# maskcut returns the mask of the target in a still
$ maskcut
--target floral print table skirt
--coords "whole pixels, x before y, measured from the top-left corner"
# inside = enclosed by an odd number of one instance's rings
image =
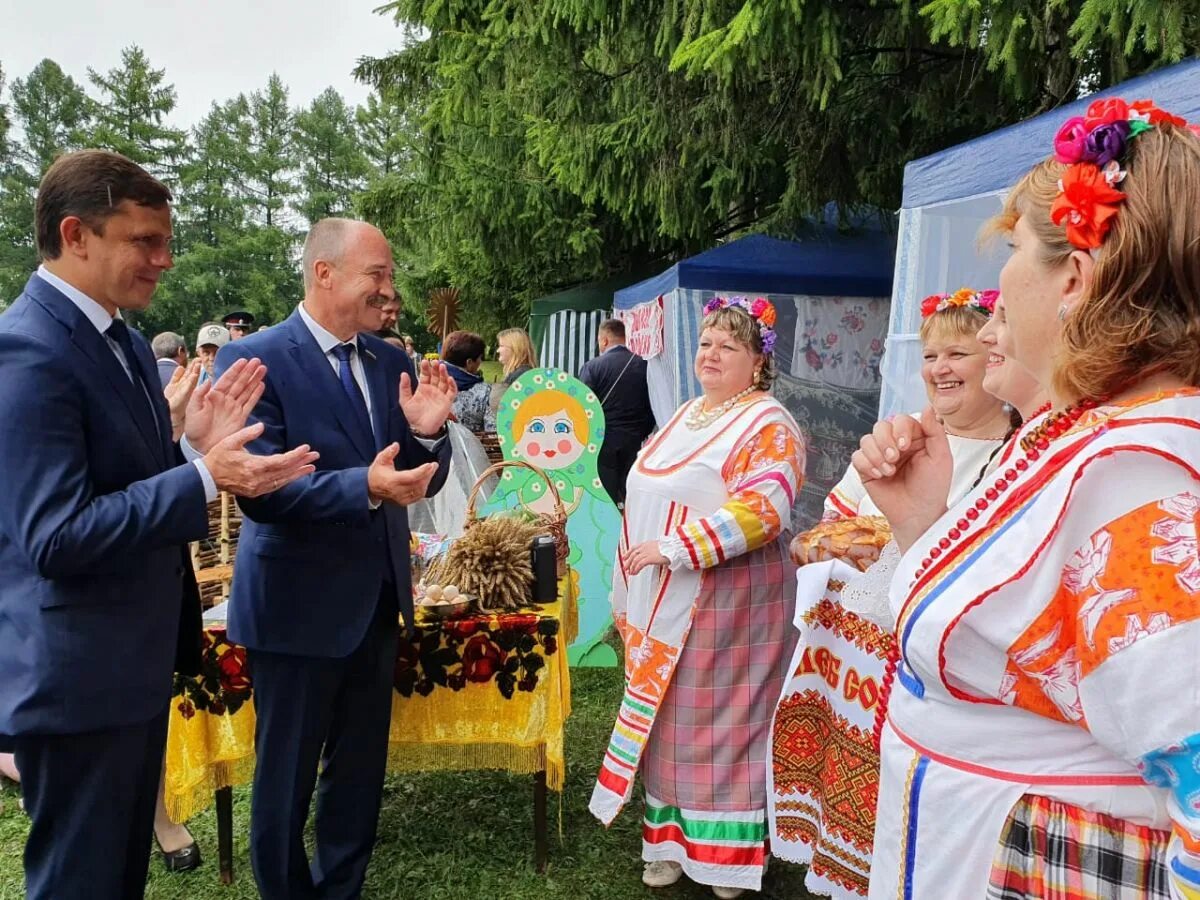
[[[570,677],[565,650],[577,631],[577,610],[563,578],[558,602],[511,613],[485,614],[443,621],[423,617],[420,611],[412,639],[401,633],[396,660],[388,769],[395,772],[441,770],[498,769],[526,775],[545,770],[548,787],[561,791],[565,772],[563,726],[570,713]],[[223,626],[210,626],[204,633],[203,671],[199,677],[175,676],[166,753],[166,807],[174,821],[184,821],[209,805],[217,789],[249,783],[253,775],[255,715],[245,649],[228,641]]]

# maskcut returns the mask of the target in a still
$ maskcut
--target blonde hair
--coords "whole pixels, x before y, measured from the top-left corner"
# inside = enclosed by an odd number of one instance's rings
[[[505,376],[509,375],[515,370],[522,367],[536,368],[538,364],[536,355],[530,338],[526,331],[520,328],[511,328],[500,331],[497,335],[497,343],[508,348],[513,353],[503,369]]]
[[[512,437],[515,444],[533,419],[562,412],[569,417],[575,429],[576,435],[582,444],[587,445],[590,432],[589,422],[583,405],[576,399],[557,389],[547,389],[537,391],[522,401],[515,413],[512,428]]]
[[[756,371],[753,385],[756,389],[764,391],[769,390],[775,377],[773,355],[764,353],[758,322],[747,312],[739,307],[730,306],[715,310],[704,318],[701,324],[701,331],[708,328],[714,328],[727,332],[740,342],[747,345],[753,353],[760,356],[762,362]]]
[[[936,337],[952,340],[973,338],[988,321],[988,317],[976,309],[966,306],[954,306],[935,312],[923,319],[919,331],[920,341],[924,344]]]
[[[1124,164],[1127,175],[1119,186],[1126,196],[1095,261],[1092,280],[1086,295],[1064,320],[1054,368],[1054,388],[1065,396],[1098,399],[1117,392],[1155,372],[1167,372],[1194,386],[1200,384],[1200,140],[1185,128],[1162,123],[1132,140]],[[1066,240],[1065,230],[1051,223],[1050,212],[1065,165],[1048,158],[1029,171],[1009,193],[1002,211],[987,226],[989,233],[1009,234],[1019,218],[1024,219],[1039,240],[1039,258],[1048,268],[1063,264],[1077,249]]]

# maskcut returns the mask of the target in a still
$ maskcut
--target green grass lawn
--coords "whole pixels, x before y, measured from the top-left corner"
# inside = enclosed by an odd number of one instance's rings
[[[710,890],[683,881],[671,888],[653,891],[640,884],[640,801],[633,802],[607,831],[586,810],[598,762],[606,743],[622,687],[619,669],[573,671],[574,710],[567,727],[567,783],[562,799],[562,841],[557,837],[557,796],[551,793],[551,862],[544,876],[536,873],[532,860],[532,778],[487,772],[445,773],[387,778],[378,839],[363,897],[421,900],[552,900],[609,900],[613,898],[662,898],[668,900],[712,898]],[[155,900],[202,898],[240,900],[258,897],[247,857],[249,789],[234,792],[235,883],[225,888],[217,878],[215,816],[211,807],[188,823],[204,854],[204,865],[191,873],[171,874],[153,857],[146,897]],[[0,795],[0,900],[15,900],[23,896],[21,853],[28,825],[11,788]],[[767,877],[761,897],[798,900],[811,897],[802,888],[803,869],[775,861]]]
[[[480,373],[486,381],[490,383],[502,380],[503,376],[503,369],[500,363],[495,360],[485,360],[482,364]]]

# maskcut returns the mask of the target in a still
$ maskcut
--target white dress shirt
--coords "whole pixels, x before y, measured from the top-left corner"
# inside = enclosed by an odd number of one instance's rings
[[[68,298],[103,337],[127,375],[134,384],[142,384],[143,393],[148,389],[140,377],[135,377],[132,369],[133,361],[127,360],[119,344],[106,333],[113,322],[113,317],[99,303],[48,270],[42,264],[37,271],[37,275]],[[204,486],[207,502],[212,502],[218,495],[216,484],[203,459],[198,458],[190,461],[196,466]],[[151,402],[148,394],[146,402]]]
[[[311,316],[302,301],[298,307],[301,318],[334,370],[336,376],[339,372],[340,361],[333,352],[336,347],[345,343],[322,326]],[[373,433],[375,429],[370,391],[367,384],[359,346],[355,340],[356,350],[350,356],[350,364],[353,377],[363,395]]]
[[[300,317],[313,336],[332,368],[336,376],[340,377],[339,371],[340,361],[333,351],[335,347],[345,343],[314,320],[302,301],[298,307]],[[360,351],[361,346],[355,339],[356,351],[350,355],[350,362],[352,375],[364,397],[373,433],[375,428],[370,391],[367,384]],[[433,451],[444,437],[429,439],[413,434],[426,449]],[[373,510],[379,508],[381,503],[368,499],[369,507]]]

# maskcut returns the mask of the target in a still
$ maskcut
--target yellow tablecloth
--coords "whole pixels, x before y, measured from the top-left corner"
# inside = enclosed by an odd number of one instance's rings
[[[570,711],[570,678],[566,649],[578,630],[573,577],[560,582],[560,601],[517,612],[438,621],[419,616],[413,639],[401,636],[395,671],[389,759],[389,771],[461,770],[485,768],[528,774],[545,769],[548,787],[561,792],[565,772],[563,728]],[[175,821],[185,821],[211,803],[216,789],[248,783],[253,776],[255,719],[252,684],[246,671],[244,649],[227,641],[223,626],[212,626],[205,631],[204,671],[196,678],[176,676],[170,714],[166,756],[165,799],[168,812]]]

